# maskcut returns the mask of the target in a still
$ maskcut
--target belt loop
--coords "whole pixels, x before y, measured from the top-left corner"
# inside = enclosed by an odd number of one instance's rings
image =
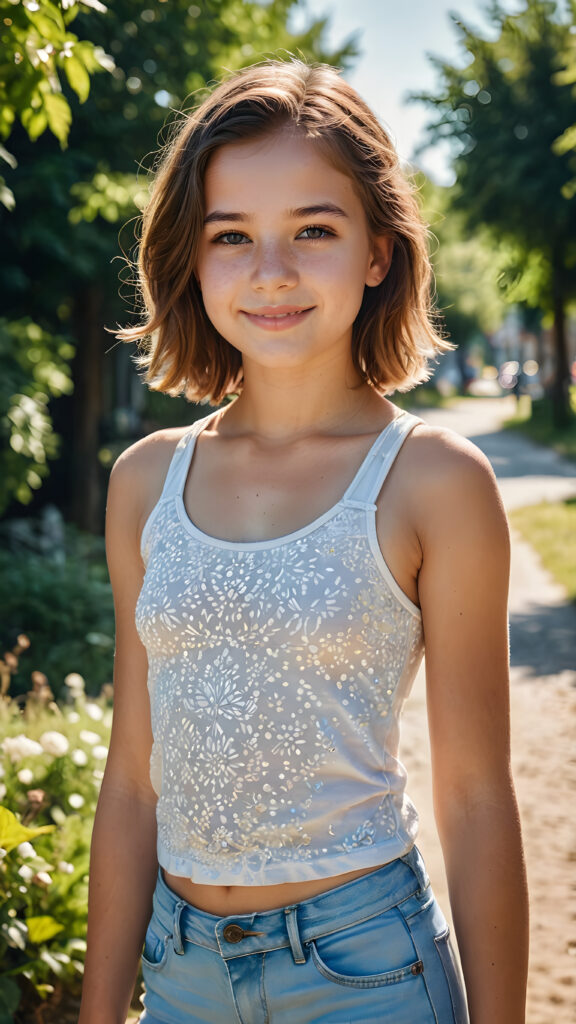
[[[182,912],[187,903],[183,899],[177,902],[174,910],[173,929],[172,939],[175,953],[179,955],[184,955],[184,948],[181,935],[180,921]]]
[[[409,852],[401,858],[411,868],[417,879],[421,891],[424,891],[430,885],[430,881],[426,869],[424,861],[417,847],[413,846]]]
[[[297,910],[296,906],[285,908],[285,914],[289,941],[294,961],[297,965],[306,963],[306,959],[300,937],[297,918]]]

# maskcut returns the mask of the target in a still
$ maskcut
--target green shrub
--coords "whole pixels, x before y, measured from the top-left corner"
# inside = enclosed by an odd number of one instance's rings
[[[12,686],[12,694],[21,694],[30,689],[30,673],[41,666],[56,698],[64,694],[64,679],[70,672],[81,671],[87,678],[90,692],[99,693],[103,685],[111,680],[112,673],[114,622],[112,594],[105,565],[103,542],[100,538],[85,537],[66,528],[64,549],[44,552],[11,543],[12,551],[0,546],[0,607],[4,610],[0,627],[0,650],[12,647],[18,635],[25,631],[31,641],[30,649],[22,653]]]

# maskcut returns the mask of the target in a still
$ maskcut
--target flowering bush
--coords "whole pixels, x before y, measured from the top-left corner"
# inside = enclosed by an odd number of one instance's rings
[[[0,1024],[32,1018],[23,1014],[41,1001],[59,1002],[64,991],[79,991],[85,951],[89,849],[92,823],[106,759],[112,714],[110,687],[97,699],[85,697],[83,678],[74,673],[66,678],[67,702],[60,707],[54,701],[45,677],[35,672],[34,687],[25,702],[8,698],[6,656],[0,662],[1,695],[0,702],[0,838]]]

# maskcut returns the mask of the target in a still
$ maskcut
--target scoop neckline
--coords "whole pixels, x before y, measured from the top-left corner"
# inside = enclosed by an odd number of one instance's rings
[[[375,450],[381,443],[383,438],[396,422],[406,416],[406,410],[400,410],[380,432],[373,442],[341,498],[328,509],[309,523],[289,533],[265,540],[257,541],[232,541],[216,537],[201,530],[189,516],[184,501],[184,490],[198,437],[208,425],[213,416],[206,417],[206,421],[199,430],[194,431],[191,438],[186,470],[181,487],[174,495],[179,519],[184,528],[201,542],[209,546],[230,550],[256,551],[285,545],[294,542],[317,529],[339,512],[347,503]]]

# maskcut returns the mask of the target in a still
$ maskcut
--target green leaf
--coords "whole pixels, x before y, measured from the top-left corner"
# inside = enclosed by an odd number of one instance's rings
[[[552,148],[554,152],[560,155],[564,154],[576,148],[576,124],[567,128],[554,142]]]
[[[10,979],[0,977],[0,1024],[12,1024],[13,1020],[13,1015],[19,1005],[21,998],[21,991],[19,985]]]
[[[33,11],[25,7],[24,12],[31,24],[32,29],[36,31],[45,41],[57,46],[65,32],[65,24],[63,19],[62,12],[56,4],[51,3],[43,5],[42,9]]]
[[[48,125],[47,115],[44,109],[36,110],[29,108],[23,112],[21,120],[31,140],[34,141],[41,135]]]
[[[29,938],[32,943],[39,944],[47,941],[64,930],[64,926],[59,923],[52,917],[47,915],[30,917],[25,919],[28,928]]]
[[[66,144],[72,117],[69,105],[65,98],[60,94],[48,94],[44,96],[44,106],[47,118],[48,126],[64,147]]]
[[[79,59],[73,55],[63,60],[63,67],[70,85],[77,95],[81,103],[85,102],[89,94],[90,88],[90,77],[85,67]]]
[[[51,825],[47,826],[41,826],[34,828],[29,828],[21,824],[13,813],[6,807],[0,806],[0,846],[9,852],[23,842],[32,839],[41,834],[54,831],[55,826]]]

